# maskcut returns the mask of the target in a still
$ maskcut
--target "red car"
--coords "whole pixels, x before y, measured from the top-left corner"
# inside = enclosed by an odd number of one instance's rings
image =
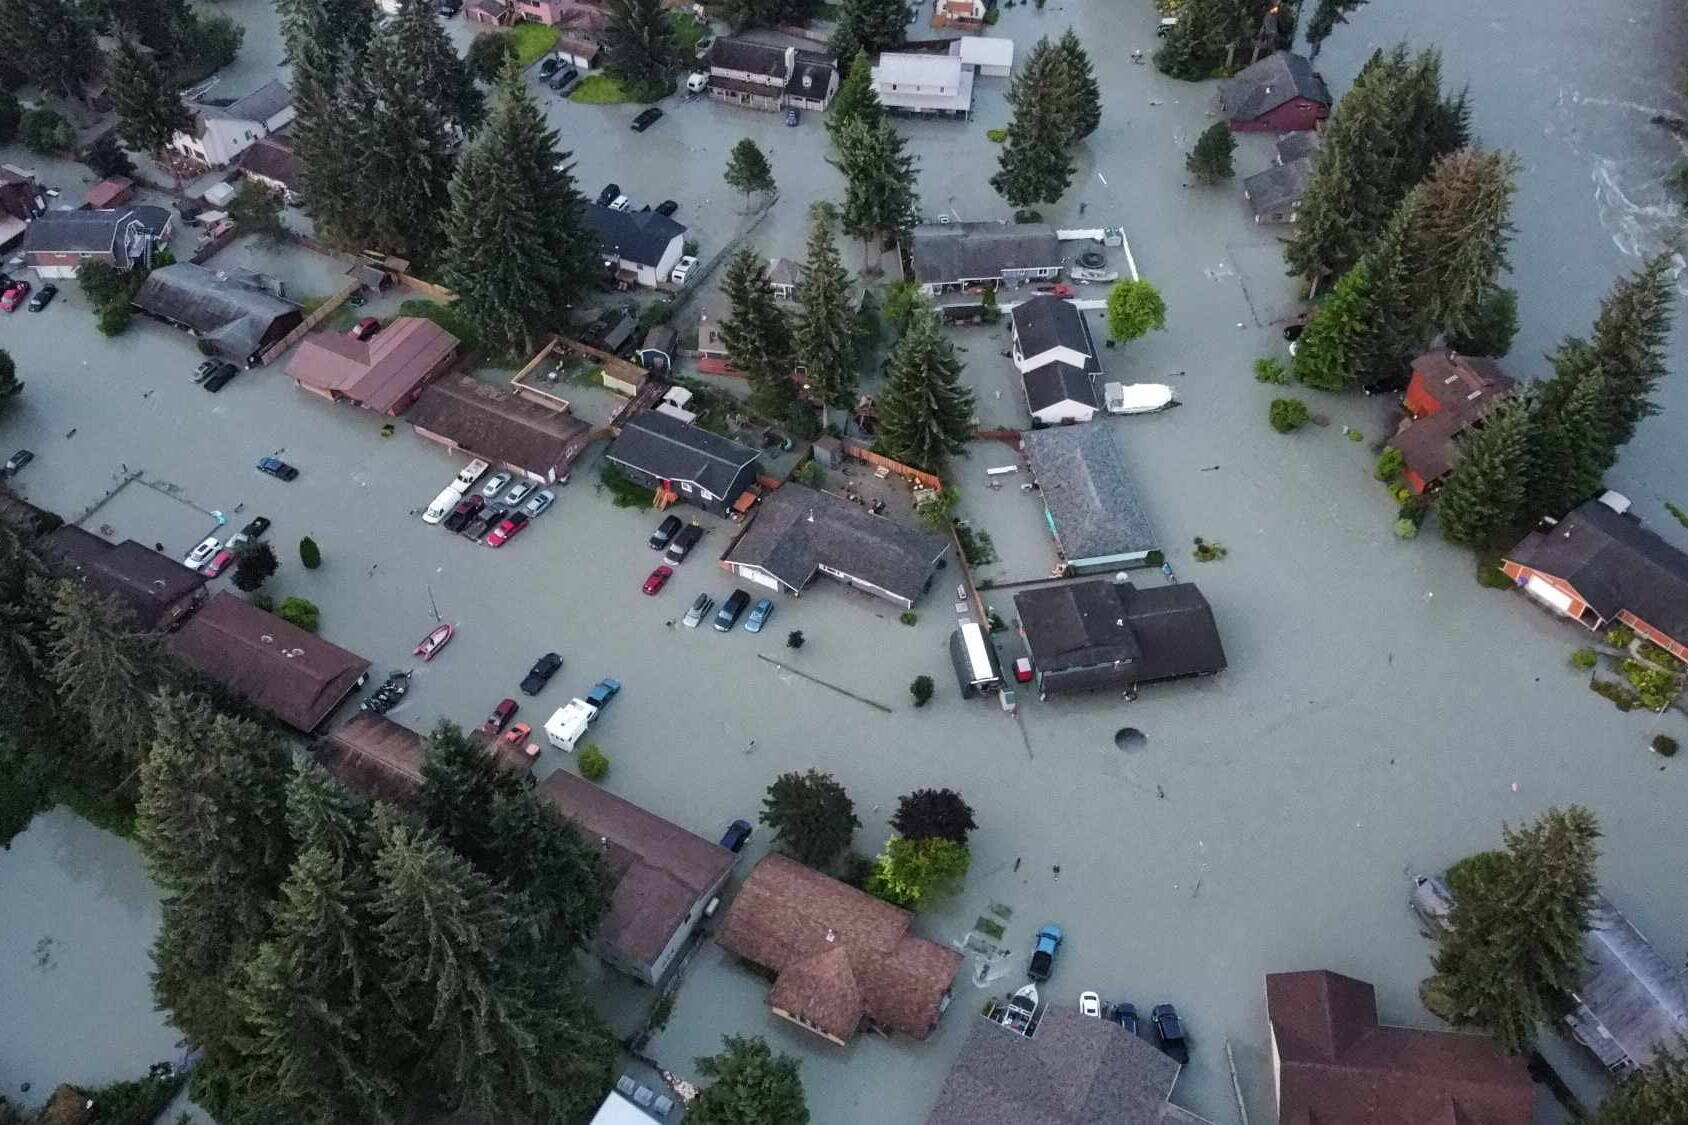
[[[507,542],[522,530],[529,522],[528,516],[519,510],[508,515],[487,537],[485,541],[489,547],[497,548]]]
[[[501,733],[519,708],[517,702],[510,698],[504,698],[494,709],[479,730],[489,738]]]
[[[644,593],[648,595],[655,595],[662,589],[674,572],[672,568],[666,565],[659,565],[646,579],[642,588]]]
[[[201,573],[208,578],[215,578],[234,560],[234,553],[230,550],[224,549],[218,551],[202,568]]]
[[[381,325],[375,317],[365,317],[358,321],[354,328],[348,333],[355,341],[366,341],[379,331]]]
[[[31,287],[28,281],[19,280],[13,283],[0,297],[0,309],[9,312],[13,311],[20,305],[30,292]]]
[[[531,733],[531,727],[525,723],[515,723],[503,736],[504,741],[516,746],[522,746]]]

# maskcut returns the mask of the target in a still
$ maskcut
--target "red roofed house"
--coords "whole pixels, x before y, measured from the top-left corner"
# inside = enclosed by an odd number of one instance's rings
[[[429,381],[446,371],[455,356],[459,341],[432,321],[417,317],[398,317],[367,340],[356,340],[347,332],[327,331],[313,333],[300,342],[286,369],[299,387],[333,401],[347,401],[384,415],[397,416],[412,404]]]
[[[951,999],[951,985],[963,959],[958,951],[909,933],[912,914],[775,853],[763,859],[744,882],[715,939],[728,952],[775,975],[768,999],[772,1012],[842,1046],[864,1027],[924,1039],[933,1031]]]
[[[1447,348],[1427,352],[1413,361],[1411,377],[1402,402],[1408,416],[1388,443],[1404,456],[1406,481],[1414,491],[1421,494],[1436,487],[1451,470],[1457,455],[1456,437],[1482,420],[1513,393],[1517,382],[1491,358],[1463,356]]]
[[[83,207],[90,209],[104,209],[113,208],[128,202],[134,196],[135,184],[133,180],[125,176],[115,176],[101,181],[90,187],[83,201]]]
[[[1267,974],[1266,991],[1277,1115],[1280,1125],[1429,1125],[1433,1122],[1464,1125],[1530,1125],[1535,1094],[1524,1059],[1508,1056],[1487,1037],[1379,1024],[1374,988],[1368,983],[1328,970]]]
[[[1288,51],[1279,51],[1258,61],[1220,83],[1217,106],[1234,131],[1269,131],[1278,133],[1314,129],[1330,112],[1332,98],[1326,83],[1305,57]]]

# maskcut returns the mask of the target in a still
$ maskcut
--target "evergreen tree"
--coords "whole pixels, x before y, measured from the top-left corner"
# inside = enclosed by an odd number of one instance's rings
[[[1586,970],[1581,946],[1591,900],[1597,888],[1595,866],[1600,832],[1594,815],[1583,806],[1550,809],[1534,822],[1505,831],[1506,852],[1491,878],[1455,894],[1449,929],[1442,938],[1435,962],[1439,981],[1458,1022],[1481,1027],[1512,1053],[1526,1053],[1534,1044],[1538,1024],[1555,1019]]]
[[[477,82],[490,85],[498,82],[506,67],[519,58],[515,34],[509,30],[501,29],[477,34],[464,55],[464,63]]]
[[[782,1053],[776,1057],[763,1038],[725,1035],[721,1053],[696,1059],[699,1072],[712,1080],[688,1109],[687,1120],[697,1125],[808,1125],[810,1114],[799,1074],[800,1060]]]
[[[424,741],[425,751],[417,805],[423,820],[444,844],[483,871],[491,871],[498,848],[493,821],[496,801],[502,791],[519,786],[513,777],[501,770],[483,742],[449,721],[441,720]]]
[[[63,708],[85,721],[88,735],[101,760],[102,772],[114,786],[129,788],[152,734],[153,701],[150,697],[156,683],[159,654],[155,635],[137,630],[133,618],[117,603],[67,580],[61,580],[53,587],[50,616],[49,668]]]
[[[1307,385],[1326,390],[1341,390],[1359,384],[1367,384],[1397,374],[1403,361],[1425,343],[1417,328],[1411,284],[1418,261],[1413,233],[1418,212],[1418,198],[1412,195],[1402,205],[1388,227],[1356,265],[1345,273],[1303,332],[1293,364],[1296,377]]]
[[[768,789],[759,820],[775,830],[775,840],[796,859],[812,867],[824,868],[849,846],[855,829],[861,826],[854,812],[854,805],[843,786],[830,775],[812,769],[803,774],[792,772],[781,775]]]
[[[728,263],[721,287],[730,305],[730,315],[719,329],[731,365],[745,375],[750,387],[750,403],[753,410],[767,419],[785,419],[796,397],[790,377],[797,361],[789,323],[776,303],[763,262],[752,248],[743,248]]]
[[[375,8],[373,0],[275,0],[285,46],[285,59],[296,68],[326,50],[335,52],[348,47],[359,58],[367,48],[375,23]]]
[[[102,133],[84,153],[83,161],[101,179],[123,176],[133,177],[136,170],[134,163],[111,133]]]
[[[1552,406],[1554,431],[1544,436],[1543,445],[1532,448],[1533,461],[1544,474],[1557,464],[1559,475],[1546,477],[1535,484],[1532,496],[1543,503],[1536,515],[1560,516],[1601,490],[1604,474],[1616,461],[1619,406],[1611,383],[1589,346],[1573,339],[1564,344],[1554,358],[1556,375],[1544,391],[1544,399]]]
[[[1186,169],[1203,184],[1211,185],[1234,175],[1233,156],[1236,145],[1235,138],[1227,121],[1216,121],[1200,135],[1193,149],[1186,159]]]
[[[1568,497],[1586,495],[1579,491],[1577,454],[1567,422],[1563,398],[1551,383],[1529,388],[1519,407],[1527,412],[1526,444],[1528,463],[1522,514],[1525,519],[1534,520],[1546,516],[1557,517],[1574,505]]]
[[[1679,1039],[1674,1048],[1655,1043],[1653,1059],[1620,1080],[1616,1087],[1586,1120],[1589,1125],[1688,1125],[1688,1044]]]
[[[0,0],[0,58],[45,90],[66,98],[81,98],[85,85],[98,73],[102,60],[92,27],[73,0]]]
[[[891,357],[887,381],[879,400],[878,444],[887,456],[927,471],[938,472],[950,456],[962,453],[974,434],[973,395],[960,381],[961,364],[950,341],[940,334],[937,315],[929,306],[914,311],[908,328]]]
[[[876,56],[884,51],[894,49],[903,44],[907,13],[903,0],[843,0],[831,42],[831,46],[841,63],[852,63],[859,56]]]
[[[120,40],[112,62],[111,91],[118,111],[120,133],[130,146],[151,155],[162,162],[166,147],[175,134],[192,129],[192,119],[177,90],[153,55],[141,49],[134,40],[126,37]]]
[[[1664,353],[1672,324],[1674,292],[1674,250],[1669,249],[1647,260],[1639,269],[1617,281],[1602,302],[1589,340],[1595,359],[1611,384],[1616,417],[1612,438],[1614,449],[1628,443],[1640,421],[1659,412],[1659,407],[1650,397],[1660,380],[1669,372]]]
[[[752,192],[772,194],[776,187],[770,164],[765,155],[751,138],[745,137],[738,142],[731,151],[724,178],[728,185],[744,193],[747,210],[749,205],[749,197]]]
[[[883,117],[883,110],[872,82],[872,60],[867,54],[858,53],[849,68],[847,75],[834,98],[825,119],[826,126],[836,146],[841,146],[839,138],[846,123],[859,121],[870,129],[876,128]]]
[[[628,92],[638,100],[651,100],[660,95],[676,57],[668,16],[660,0],[607,0],[606,9],[608,20],[603,32],[605,51],[605,69],[621,81]]]
[[[460,133],[466,135],[479,127],[485,116],[484,98],[467,65],[450,42],[430,0],[401,0],[398,14],[381,28],[380,37],[386,41],[385,64],[396,69],[443,114]]]
[[[1466,332],[1475,324],[1486,296],[1495,288],[1500,272],[1507,268],[1507,247],[1512,229],[1510,208],[1515,189],[1516,159],[1510,154],[1464,148],[1439,159],[1428,176],[1413,192],[1419,197],[1414,223],[1420,266],[1412,278],[1417,313],[1425,339],[1441,331]]]
[[[500,355],[530,352],[542,334],[565,323],[569,306],[583,293],[598,263],[594,240],[585,224],[583,199],[577,188],[569,153],[560,153],[558,133],[550,129],[517,68],[511,64],[502,75],[490,118],[468,147],[451,184],[451,209],[446,220],[447,246],[444,267],[446,282],[457,295],[457,307],[476,327],[490,352]]]
[[[888,119],[881,117],[872,125],[862,118],[846,123],[835,137],[841,155],[840,166],[848,180],[841,222],[845,231],[863,240],[865,270],[874,238],[893,236],[912,227],[918,219],[917,170],[915,159],[906,153],[906,141]]]
[[[42,561],[25,543],[16,527],[0,520],[0,680],[8,694],[9,706],[0,709],[0,732],[20,733],[32,730],[50,709],[56,697],[56,688],[49,674],[51,632],[49,578]],[[0,841],[9,840],[2,832]]]
[[[1211,77],[1231,59],[1239,42],[1250,37],[1258,21],[1250,21],[1248,6],[1233,0],[1187,0],[1178,10],[1177,22],[1168,29],[1164,43],[1153,55],[1155,67],[1171,77],[1189,81],[1197,81]]]
[[[823,425],[829,408],[848,410],[855,405],[857,387],[855,366],[856,332],[850,276],[842,265],[833,235],[835,215],[828,204],[813,209],[802,283],[797,290],[796,357],[805,369],[810,393],[821,402]]]
[[[1058,49],[1045,36],[1038,41],[1011,82],[1007,98],[1014,110],[999,157],[999,170],[991,179],[992,186],[1012,207],[1025,208],[1041,202],[1054,203],[1070,185],[1075,169],[1068,152],[1075,127],[1066,110],[1075,102],[1069,91],[1069,67]]]
[[[502,787],[493,802],[491,824],[493,848],[490,866],[481,870],[501,882],[507,890],[522,897],[522,908],[550,956],[561,962],[586,945],[609,906],[613,884],[600,850],[584,841],[578,828],[527,788],[519,785]]]
[[[347,153],[352,154],[350,182],[358,190],[350,200],[349,222],[354,225],[344,234],[375,249],[418,261],[435,252],[441,243],[441,224],[449,202],[449,187],[457,158],[449,135],[458,111],[456,91],[424,88],[406,68],[406,44],[392,20],[375,38],[363,68],[343,74],[339,104]]]
[[[1528,413],[1514,402],[1496,409],[1479,429],[1468,430],[1458,442],[1459,450],[1455,464],[1439,494],[1437,510],[1444,536],[1452,542],[1473,545],[1485,545],[1498,533],[1512,529],[1520,519],[1527,494],[1530,452],[1527,446]]]
[[[0,348],[0,409],[4,409],[6,405],[22,391],[24,383],[17,377],[15,363],[9,353]]]
[[[1502,357],[1508,353],[1519,326],[1516,290],[1494,286],[1479,295],[1464,329],[1451,329],[1448,334],[1448,345],[1463,355]]]
[[[291,86],[296,117],[289,131],[301,170],[299,191],[320,237],[346,244],[359,244],[368,225],[358,180],[360,168],[355,149],[360,121],[346,113],[366,108],[353,103],[350,91],[342,91],[342,78],[361,70],[371,42],[374,13],[372,0],[281,0],[282,30],[292,71]]]
[[[1365,4],[1368,0],[1318,0],[1317,7],[1308,22],[1305,34],[1309,59],[1316,59],[1325,41],[1338,23],[1348,23],[1347,16],[1355,10]]]
[[[1069,27],[1057,42],[1056,49],[1059,61],[1064,72],[1063,84],[1066,102],[1063,110],[1071,119],[1071,141],[1076,142],[1089,137],[1101,123],[1101,93],[1091,62],[1075,32]]]

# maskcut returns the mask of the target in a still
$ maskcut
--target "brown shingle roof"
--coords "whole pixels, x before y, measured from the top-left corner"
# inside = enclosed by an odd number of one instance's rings
[[[216,595],[169,640],[169,649],[178,657],[301,731],[310,731],[319,726],[348,695],[369,666],[369,662],[225,591]]]
[[[716,940],[728,952],[777,972],[769,1002],[838,1039],[849,1040],[865,1017],[881,1027],[923,1039],[935,1027],[943,1000],[962,961],[961,953],[908,933],[912,915],[781,855],[768,855],[746,879],[724,921]]]
[[[361,711],[315,746],[316,760],[349,789],[370,797],[401,804],[414,798],[420,789],[426,749],[422,735],[382,715]],[[492,747],[498,764],[516,774],[525,774],[532,767],[521,747],[499,740]]]
[[[445,378],[429,384],[403,416],[407,423],[454,441],[460,448],[497,463],[513,465],[541,475],[567,462],[571,447],[588,435],[591,428],[578,419],[504,393],[465,375]]]
[[[1486,395],[1501,397],[1516,387],[1516,382],[1493,358],[1465,356],[1445,348],[1430,351],[1416,358],[1412,364],[1413,373],[1422,375],[1424,389],[1446,408],[1458,409]]]
[[[115,545],[75,525],[63,525],[44,537],[42,549],[56,573],[116,602],[130,611],[143,629],[158,628],[178,604],[195,595],[206,583],[204,576],[173,559],[130,539]]]
[[[1266,978],[1268,1020],[1280,1063],[1279,1116],[1280,1125],[1418,1125],[1444,1121],[1470,1125],[1527,1125],[1532,1116],[1533,1089],[1523,1060],[1505,1055],[1490,1039],[1472,1035],[1379,1025],[1373,986],[1328,970],[1270,974]]]
[[[416,390],[417,385],[438,372],[455,351],[460,341],[425,317],[398,317],[367,340],[356,340],[348,333],[336,330],[313,333],[301,341],[288,365],[287,374],[298,382],[324,391],[337,392],[367,409],[388,414]]]
[[[1387,443],[1402,454],[1406,468],[1427,484],[1434,483],[1451,471],[1458,455],[1457,436],[1471,426],[1481,412],[1447,409],[1420,419],[1407,418]]]

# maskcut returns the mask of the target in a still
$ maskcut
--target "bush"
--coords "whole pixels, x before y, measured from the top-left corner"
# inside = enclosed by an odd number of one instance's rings
[[[108,305],[100,313],[97,323],[99,332],[108,337],[113,337],[123,333],[132,323],[134,311],[128,303]]]
[[[899,618],[900,622],[906,626],[912,626],[916,624],[918,620],[918,614],[911,610],[902,612]]]
[[[275,611],[276,615],[300,628],[313,633],[317,632],[319,624],[319,609],[307,599],[296,597],[289,597],[283,601]]]
[[[1224,558],[1228,553],[1227,548],[1215,541],[1208,541],[1198,535],[1193,541],[1194,544],[1192,554],[1199,561],[1214,561]]]
[[[274,598],[266,591],[260,590],[252,593],[249,598],[250,604],[259,609],[267,612],[274,611]]]
[[[1362,433],[1356,429],[1344,427],[1344,431],[1345,435],[1349,441],[1356,443],[1363,441],[1364,437]]]
[[[1287,385],[1290,381],[1289,373],[1284,363],[1275,357],[1265,356],[1254,359],[1253,370],[1257,382],[1279,385]]]
[[[1660,734],[1654,737],[1651,743],[1651,749],[1662,757],[1671,757],[1677,752],[1678,746],[1677,740],[1668,735]]]
[[[1641,661],[1625,660],[1620,667],[1620,671],[1633,689],[1642,705],[1650,710],[1659,711],[1668,705],[1678,692],[1680,686],[1676,678],[1669,673]]]
[[[596,744],[589,743],[580,750],[578,762],[580,775],[590,781],[598,782],[608,775],[610,764],[609,760]]]
[[[1397,519],[1394,526],[1395,535],[1403,541],[1415,538],[1419,528],[1419,524],[1410,518],[1403,517]]]
[[[1397,449],[1393,447],[1387,447],[1380,453],[1373,472],[1377,480],[1388,483],[1394,482],[1405,469],[1404,455]]]
[[[1589,670],[1594,668],[1598,661],[1598,656],[1594,649],[1587,647],[1577,648],[1571,655],[1570,660],[1575,668],[1582,670]]]
[[[1627,687],[1614,681],[1591,679],[1590,689],[1612,701],[1621,712],[1627,712],[1633,709],[1639,701],[1637,695]]]
[[[786,646],[794,650],[801,649],[806,642],[806,640],[802,630],[794,630],[787,634]]]
[[[1512,590],[1515,586],[1514,581],[1501,570],[1487,561],[1480,560],[1476,572],[1476,581],[1485,588],[1501,590]]]
[[[1644,659],[1652,662],[1672,671],[1680,671],[1681,663],[1673,654],[1651,641],[1643,638],[1637,647],[1637,655]]]
[[[642,511],[650,508],[654,501],[654,490],[636,482],[615,464],[605,461],[600,471],[600,483],[610,492],[614,506],[620,508],[631,508]]]
[[[74,144],[74,133],[68,122],[53,110],[39,107],[24,113],[19,130],[19,140],[33,152],[46,155],[55,155],[70,150]]]
[[[1007,129],[997,128],[986,129],[986,137],[991,143],[1001,144],[1005,142],[1007,137]]]
[[[1276,399],[1271,402],[1269,410],[1269,423],[1275,431],[1286,434],[1296,430],[1311,417],[1307,406],[1300,399]]]
[[[1619,649],[1628,649],[1634,639],[1634,632],[1621,624],[1609,630],[1604,637],[1605,642],[1608,646]]]
[[[915,707],[922,707],[928,703],[933,696],[935,688],[933,679],[926,675],[919,675],[911,683],[909,688]]]
[[[965,563],[975,567],[986,565],[997,560],[993,541],[987,532],[976,530],[966,523],[956,522],[955,529]]]
[[[321,564],[321,555],[318,546],[310,536],[304,536],[299,543],[299,552],[302,565],[307,569],[313,570],[318,568]]]
[[[812,488],[819,489],[823,488],[827,480],[827,470],[818,462],[812,459],[800,466],[796,474],[798,482]]]
[[[1391,494],[1398,504],[1405,504],[1413,500],[1415,494],[1409,485],[1403,484],[1397,484],[1391,490]]]

